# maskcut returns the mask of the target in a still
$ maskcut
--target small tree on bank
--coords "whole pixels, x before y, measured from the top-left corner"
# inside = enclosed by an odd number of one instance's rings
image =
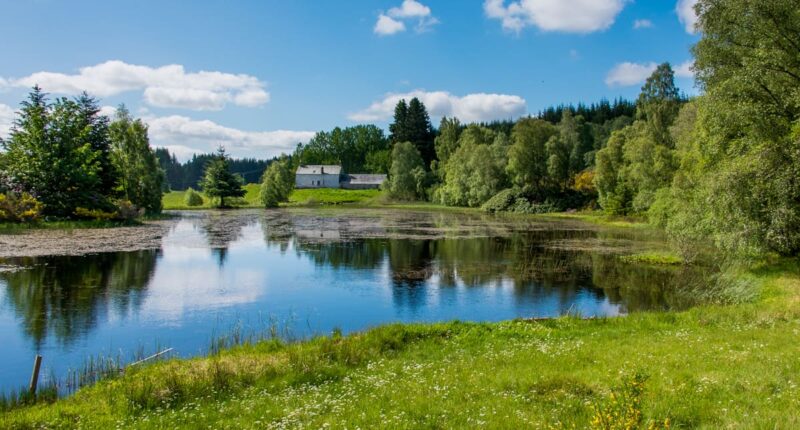
[[[229,158],[225,152],[224,148],[220,147],[212,160],[208,162],[205,172],[200,184],[205,194],[210,198],[220,198],[217,207],[222,208],[228,207],[225,203],[225,198],[231,197],[233,198],[245,196],[245,191],[242,187],[244,181],[241,177],[230,172],[229,165]]]
[[[271,163],[264,173],[262,179],[260,194],[261,201],[265,208],[271,208],[277,207],[280,202],[288,201],[289,196],[294,188],[294,178],[291,167],[291,160],[287,157],[284,157]]]

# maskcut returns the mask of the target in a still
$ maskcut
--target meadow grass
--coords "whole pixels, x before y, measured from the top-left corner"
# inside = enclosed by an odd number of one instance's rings
[[[346,204],[351,205],[369,205],[376,201],[381,194],[380,190],[355,190],[333,189],[297,189],[292,192],[287,203],[282,206],[303,206],[336,205]],[[187,210],[208,209],[213,207],[213,202],[202,193],[204,204],[200,206],[187,206],[185,202],[186,191],[172,191],[164,194],[162,202],[164,210]],[[260,184],[246,184],[245,188],[246,194],[244,198],[235,203],[235,207],[246,208],[257,208],[262,207],[259,196]]]
[[[340,333],[289,344],[274,338],[235,346],[208,357],[185,360],[175,359],[133,370],[120,377],[98,383],[62,400],[14,409],[0,416],[0,427],[9,428],[588,428],[797,428],[800,424],[800,268],[797,260],[781,260],[738,273],[735,277],[757,287],[758,297],[750,302],[724,306],[703,306],[682,312],[645,312],[617,318],[584,319],[565,317],[551,320],[486,323],[453,322],[430,324],[389,325],[342,337]]]

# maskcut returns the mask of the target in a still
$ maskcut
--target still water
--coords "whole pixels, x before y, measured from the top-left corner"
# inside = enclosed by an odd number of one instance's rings
[[[664,309],[681,306],[677,289],[688,275],[681,269],[629,265],[617,256],[663,246],[651,233],[609,230],[572,221],[507,218],[458,213],[367,210],[180,212],[158,249],[85,255],[3,259],[0,283],[0,392],[25,385],[34,354],[42,354],[47,374],[62,375],[94,355],[131,357],[135,351],[171,347],[180,357],[205,353],[212,337],[231,331],[235,325],[255,332],[277,323],[283,331],[297,338],[339,329],[349,332],[391,322],[464,320],[475,321],[552,317],[569,313],[584,316],[612,316],[645,309]]]

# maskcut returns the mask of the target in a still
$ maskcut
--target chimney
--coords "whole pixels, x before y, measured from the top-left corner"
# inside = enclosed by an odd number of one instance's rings
[[[324,174],[324,166],[321,166],[320,172],[322,173],[320,174]]]

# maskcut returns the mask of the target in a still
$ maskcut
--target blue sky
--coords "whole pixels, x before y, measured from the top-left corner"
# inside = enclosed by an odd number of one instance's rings
[[[108,109],[121,103],[149,123],[152,144],[170,147],[184,159],[193,151],[206,152],[223,143],[236,156],[271,156],[291,148],[320,130],[369,122],[385,127],[396,99],[416,94],[426,102],[436,124],[441,115],[457,115],[465,122],[518,117],[558,103],[594,102],[602,98],[636,97],[642,82],[657,62],[670,61],[678,72],[677,84],[687,93],[696,93],[689,69],[690,47],[699,37],[693,30],[692,0],[484,0],[462,1],[426,0],[208,1],[0,0],[0,40],[4,40],[0,62],[0,134],[6,134],[15,110],[32,83],[38,83],[53,96],[70,95],[85,89],[97,96]]]

